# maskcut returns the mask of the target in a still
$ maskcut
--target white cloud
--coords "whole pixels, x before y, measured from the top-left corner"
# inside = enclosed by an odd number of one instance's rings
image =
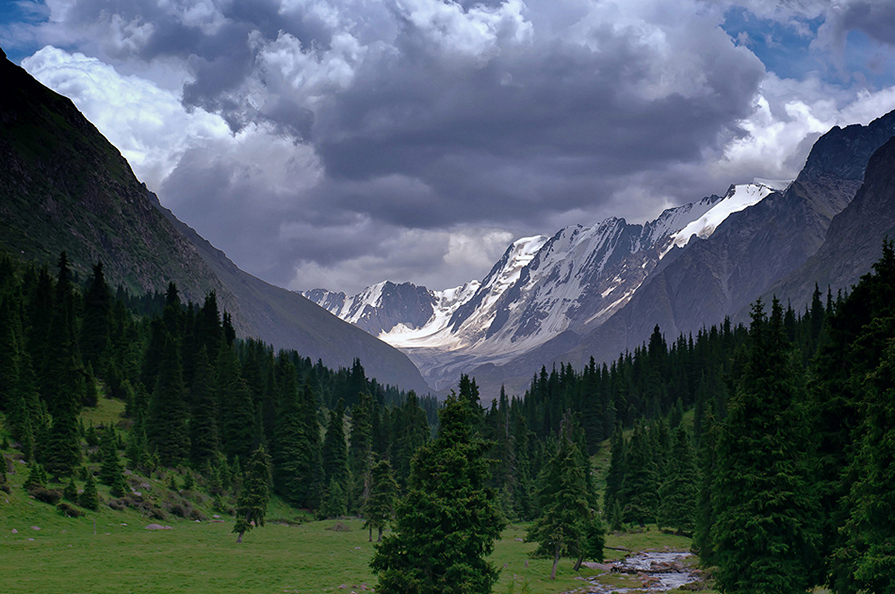
[[[85,115],[122,153],[131,165],[138,177],[154,190],[158,190],[163,180],[171,173],[186,150],[213,139],[230,138],[229,128],[221,117],[198,109],[187,111],[173,92],[159,88],[150,81],[134,76],[121,76],[113,67],[79,53],[72,54],[48,45],[22,62],[23,67],[44,84],[70,98]]]
[[[515,237],[512,233],[502,229],[465,227],[449,231],[393,228],[379,241],[374,241],[379,235],[366,219],[359,225],[368,229],[374,239],[366,253],[343,259],[330,265],[308,260],[299,261],[295,266],[294,275],[287,287],[298,291],[316,288],[333,288],[352,294],[375,282],[390,280],[397,283],[408,281],[435,290],[450,288],[460,285],[476,277],[481,278],[504,252]],[[358,233],[354,225],[342,230],[347,237]],[[381,275],[372,279],[369,270],[375,270]],[[480,272],[471,276],[471,269]],[[293,227],[292,232],[297,232],[299,227]]]
[[[722,158],[712,166],[715,175],[734,177],[733,181],[740,181],[751,176],[775,179],[794,178],[804,163],[811,145],[805,142],[826,132],[834,126],[844,126],[857,123],[865,125],[895,108],[895,86],[875,92],[861,90],[857,94],[825,84],[813,77],[800,81],[779,78],[770,73],[765,79],[755,100],[753,114],[739,123],[746,135],[731,141],[725,146]]]
[[[296,96],[297,101],[311,108],[328,96],[350,86],[357,68],[363,61],[367,48],[361,45],[356,38],[347,32],[340,32],[333,36],[329,49],[321,51],[315,48],[305,48],[300,40],[291,34],[280,31],[276,40],[268,43],[264,41],[259,32],[255,31],[250,35],[250,42],[258,47],[258,61],[267,75],[280,77]]]
[[[514,45],[530,42],[534,25],[523,16],[527,6],[520,0],[508,0],[495,7],[477,4],[468,9],[455,2],[444,2],[440,0],[397,0],[396,5],[402,16],[425,36],[426,40],[445,53],[463,55],[481,59],[485,59],[502,44]]]

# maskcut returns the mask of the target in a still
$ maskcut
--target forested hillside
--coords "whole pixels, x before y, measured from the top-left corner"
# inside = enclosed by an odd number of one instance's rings
[[[123,447],[128,467],[148,474],[158,467],[189,467],[213,483],[233,474],[260,444],[272,453],[275,491],[298,507],[317,509],[330,492],[341,491],[338,513],[357,510],[374,454],[391,457],[401,481],[405,479],[412,451],[430,436],[429,418],[435,419],[435,402],[367,378],[359,359],[351,368],[334,371],[293,351],[278,351],[255,340],[237,340],[228,313],[219,313],[215,293],[210,293],[202,304],[182,303],[174,283],[165,294],[132,296],[122,289],[111,292],[99,263],[81,288],[73,277],[64,252],[53,276],[46,267],[17,269],[10,259],[0,260],[0,405],[13,438],[25,461],[42,466],[53,483],[78,475],[97,428],[80,426],[78,419],[83,407],[94,407],[101,396],[125,402]],[[118,462],[118,449],[104,450]],[[345,423],[345,411],[349,409],[353,422]],[[116,428],[100,429],[112,435]]]
[[[334,372],[291,351],[276,352],[260,342],[236,340],[227,314],[220,315],[213,292],[200,304],[182,303],[173,284],[165,295],[134,296],[108,288],[99,263],[82,286],[71,276],[64,253],[55,272],[0,262],[0,404],[18,456],[30,463],[29,489],[49,500],[55,484],[96,492],[86,463],[102,461],[96,477],[116,489],[108,505],[142,505],[122,477],[121,460],[138,474],[171,467],[190,468],[198,483],[219,499],[235,501],[235,486],[251,482],[241,471],[258,447],[271,453],[271,488],[290,504],[330,518],[354,512],[366,517],[370,531],[388,526],[397,508],[397,537],[410,530],[424,543],[426,518],[457,505],[438,481],[454,475],[458,492],[486,495],[494,519],[534,520],[529,535],[544,556],[600,559],[603,532],[652,524],[693,537],[696,549],[724,592],[797,592],[822,583],[844,593],[893,591],[893,572],[895,440],[895,250],[887,241],[881,259],[850,293],[834,295],[816,290],[810,306],[800,313],[778,302],[754,304],[749,327],[727,323],[668,341],[657,326],[648,343],[608,365],[541,369],[522,398],[502,395],[487,408],[481,406],[475,380],[463,375],[444,412],[451,428],[432,442],[436,403],[366,378],[361,363]],[[115,427],[82,426],[78,414],[104,396],[124,401],[124,416]],[[396,564],[386,556],[403,545],[394,540],[375,563],[394,580]],[[468,480],[444,470],[464,459]],[[434,514],[415,514],[414,497],[426,501]],[[453,537],[442,526],[428,540]],[[594,453],[610,461],[603,467],[593,467]]]

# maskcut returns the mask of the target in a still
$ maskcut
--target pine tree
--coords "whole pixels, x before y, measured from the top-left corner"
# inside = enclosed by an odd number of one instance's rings
[[[322,451],[324,472],[327,484],[331,485],[333,481],[339,483],[341,494],[345,494],[348,483],[348,453],[344,430],[344,401],[340,398],[335,410],[331,411],[329,421],[323,443]]]
[[[715,521],[715,512],[712,501],[717,460],[716,445],[716,430],[714,413],[712,406],[703,418],[701,434],[702,438],[701,445],[698,451],[698,467],[699,471],[697,491],[696,513],[694,521],[694,529],[693,544],[703,563],[707,566],[714,566],[714,546],[712,538],[712,533]]]
[[[293,505],[303,505],[307,502],[302,496],[304,483],[309,479],[308,473],[302,474],[302,461],[310,445],[306,430],[297,388],[295,367],[287,361],[281,372],[280,393],[278,401],[272,453],[274,485],[275,491]]]
[[[658,514],[659,527],[669,527],[674,529],[680,534],[692,534],[695,526],[697,487],[697,473],[694,454],[689,435],[683,426],[679,425],[674,432],[674,441],[663,484],[660,490],[660,502]]]
[[[78,493],[73,476],[69,482],[64,489],[63,494],[64,499],[73,503],[77,503],[78,497]]]
[[[606,487],[604,493],[604,509],[608,511],[612,509],[615,503],[622,504],[621,497],[622,497],[626,467],[625,457],[626,455],[624,438],[621,425],[617,425],[615,430],[612,435],[610,445],[611,457],[606,479]],[[620,516],[618,520],[620,524],[622,520]]]
[[[379,460],[372,468],[371,476],[370,495],[365,501],[362,513],[366,520],[363,527],[369,529],[369,539],[372,543],[372,532],[374,528],[378,530],[377,542],[381,542],[383,530],[392,519],[394,512],[394,504],[398,489],[390,463],[386,460]]]
[[[806,418],[801,406],[804,399],[801,370],[783,332],[782,309],[775,299],[769,321],[765,316],[760,300],[753,306],[748,359],[718,436],[716,473],[713,492],[716,517],[713,533],[717,579],[722,591],[733,594],[786,594],[806,591],[815,574],[818,520],[816,516],[816,502],[808,474],[806,445],[808,441]]]
[[[82,492],[78,497],[78,505],[81,507],[92,510],[96,510],[99,508],[100,502],[96,484],[92,474],[88,471],[84,488]]]
[[[404,486],[409,476],[411,467],[411,461],[415,452],[428,440],[430,432],[425,413],[419,406],[419,399],[413,391],[410,391],[402,407],[393,410],[395,421],[392,427],[394,443],[392,450],[392,461],[396,474],[396,479],[400,486]]]
[[[84,312],[81,329],[80,340],[80,348],[84,362],[91,364],[98,370],[104,369],[104,357],[110,344],[112,298],[111,293],[104,277],[102,262],[98,262],[93,268],[93,273],[84,296]]]
[[[99,473],[100,482],[111,487],[110,491],[113,496],[118,497],[122,497],[129,491],[118,455],[118,441],[115,435],[115,430],[111,427],[106,427],[101,443],[100,450],[102,457],[102,464]]]
[[[892,520],[895,516],[895,498],[892,493],[895,482],[895,342],[891,338],[895,333],[895,318],[889,317],[876,322],[876,331],[888,338],[885,353],[878,367],[862,382],[865,394],[862,404],[864,420],[860,429],[860,437],[849,474],[854,479],[844,503],[849,513],[844,529],[846,543],[835,552],[836,560],[840,566],[838,584],[842,591],[850,593],[869,592],[892,594],[895,590],[895,525]]]
[[[205,345],[202,345],[197,356],[192,386],[190,391],[192,406],[192,413],[189,426],[190,436],[190,461],[193,468],[198,469],[203,467],[207,463],[216,459],[220,451],[220,443],[218,427],[218,409],[213,386],[213,370],[209,362]]]
[[[346,495],[342,483],[334,478],[330,481],[317,514],[318,519],[338,518],[347,514],[346,499]]]
[[[238,359],[234,347],[221,342],[218,354],[216,384],[222,412],[221,433],[222,448],[229,459],[238,456],[246,460],[252,451],[255,422],[255,411],[251,393],[247,384],[242,375]]]
[[[40,398],[30,356],[26,351],[21,351],[18,361],[16,383],[11,393],[11,401],[7,416],[7,420],[10,425],[13,439],[19,442],[26,461],[30,461],[35,456],[36,436],[37,430],[47,423],[41,405]]]
[[[270,496],[269,490],[270,476],[270,459],[263,447],[259,447],[252,455],[248,463],[241,491],[237,502],[236,521],[232,532],[238,534],[236,543],[241,543],[244,533],[250,530],[255,526],[263,526]]]
[[[28,476],[23,485],[26,491],[36,488],[46,488],[47,478],[41,465],[37,463],[32,463],[30,466],[30,471]],[[4,467],[5,465],[5,459],[4,461]]]
[[[305,507],[314,508],[319,505],[325,488],[323,462],[321,451],[320,428],[317,415],[317,398],[310,385],[306,382],[299,394],[299,402],[303,423],[304,445],[298,468],[299,486],[296,490],[296,500]]]
[[[165,466],[175,466],[187,460],[189,455],[188,409],[186,403],[186,392],[183,380],[178,344],[174,337],[169,335],[164,344],[164,361],[159,370],[154,390],[149,405],[146,421],[146,433],[150,449],[158,453],[160,463]]]
[[[624,529],[623,514],[620,503],[617,499],[613,499],[611,503],[611,507],[608,511],[608,522],[611,530],[616,531],[620,531]]]
[[[20,361],[23,349],[20,316],[11,308],[10,299],[0,297],[0,409],[8,413],[12,411],[15,405],[14,400],[17,396],[19,385]]]
[[[47,471],[56,477],[69,476],[74,469],[80,462],[81,458],[80,447],[80,433],[76,406],[72,402],[66,410],[59,408],[53,418],[48,437],[48,441],[44,450],[44,455]]]
[[[626,454],[626,464],[627,470],[624,481],[622,498],[624,518],[626,522],[633,522],[643,526],[647,523],[655,520],[658,503],[658,477],[655,458],[650,447],[650,440],[642,423],[637,423]]]
[[[141,469],[147,472],[152,466],[152,461],[148,449],[148,442],[142,422],[135,423],[129,434],[125,453],[127,460],[127,467],[133,470]]]
[[[372,425],[371,420],[373,404],[373,398],[368,392],[361,392],[357,403],[351,409],[351,430],[348,453],[350,472],[353,484],[351,495],[351,504],[353,509],[361,509],[369,495],[371,477],[372,455]]]
[[[490,446],[471,430],[470,426],[478,412],[473,409],[469,401],[452,394],[447,399],[440,413],[440,432],[437,438],[419,449],[413,462],[406,495],[397,502],[393,534],[386,535],[378,546],[370,567],[379,574],[379,583],[375,590],[383,594],[402,594],[438,592],[446,594],[475,593],[489,593],[499,573],[486,558],[493,550],[493,543],[499,536],[504,524],[491,491],[486,488],[488,477],[488,463],[484,456]]]
[[[75,325],[74,294],[71,282],[71,274],[66,253],[62,252],[59,261],[59,269],[53,302],[53,309],[42,368],[43,394],[49,406],[50,412],[54,417],[60,414],[70,414],[73,408],[79,412],[84,393],[84,379],[80,355],[75,338]]]
[[[556,579],[556,570],[561,556],[571,556],[577,558],[576,571],[586,557],[602,560],[603,530],[597,511],[591,507],[580,451],[577,444],[571,439],[571,428],[565,420],[554,454],[544,467],[539,495],[542,512],[527,534],[526,540],[539,543],[535,554],[552,558],[553,562],[550,579]]]

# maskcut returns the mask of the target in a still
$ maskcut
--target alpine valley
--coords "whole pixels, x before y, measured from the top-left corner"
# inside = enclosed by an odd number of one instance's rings
[[[882,146],[895,134],[895,111],[865,126],[835,127],[815,143],[802,171],[794,181],[760,180],[730,186],[723,196],[715,195],[668,210],[642,225],[612,217],[592,226],[571,225],[554,233],[515,240],[485,278],[439,292],[409,283],[380,282],[353,296],[317,288],[302,294],[337,315],[407,353],[434,390],[449,390],[461,372],[475,376],[485,395],[494,397],[502,385],[511,393],[522,393],[539,368],[567,364],[579,369],[591,360],[607,362],[643,344],[657,325],[668,338],[691,333],[729,318],[734,322],[747,322],[749,304],[759,297],[788,299],[797,311],[809,304],[817,284],[825,292],[848,291],[879,257],[884,237],[895,234],[895,193],[889,180],[895,170],[891,160],[895,145]]]
[[[385,280],[353,296],[321,289],[296,293],[271,285],[243,271],[167,209],[137,180],[121,154],[66,99],[41,85],[2,54],[0,64],[0,249],[22,260],[53,264],[61,250],[67,251],[74,272],[86,276],[96,260],[103,260],[109,282],[133,291],[162,291],[173,280],[185,298],[197,301],[212,290],[240,336],[257,337],[277,348],[290,348],[332,367],[350,367],[356,357],[377,380],[421,392],[447,393],[463,372],[476,379],[485,400],[495,399],[501,387],[520,395],[541,367],[609,362],[645,343],[656,326],[672,339],[724,321],[745,322],[754,299],[779,296],[799,311],[811,301],[817,284],[822,292],[848,291],[879,257],[884,237],[895,235],[895,194],[891,180],[895,167],[895,111],[864,126],[835,127],[817,140],[796,180],[738,180],[724,192],[667,210],[642,225],[612,217],[591,226],[576,225],[512,242],[485,277],[445,291]]]

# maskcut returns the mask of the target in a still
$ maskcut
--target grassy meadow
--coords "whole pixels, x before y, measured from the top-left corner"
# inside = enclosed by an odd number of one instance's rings
[[[64,517],[53,506],[30,499],[20,485],[26,475],[21,471],[11,476],[12,494],[0,493],[0,582],[4,594],[70,593],[78,594],[249,593],[363,592],[371,590],[377,581],[368,566],[374,548],[360,520],[346,519],[290,524],[292,510],[274,499],[267,525],[247,533],[242,544],[236,545],[232,518],[223,516],[222,521],[150,520],[132,510],[116,511],[104,506],[79,518]],[[586,585],[579,579],[600,573],[587,568],[573,573],[571,560],[562,560],[556,581],[549,580],[551,560],[528,557],[535,545],[523,542],[526,526],[510,525],[496,544],[492,560],[502,572],[495,593],[528,591],[534,594],[554,594],[576,590]],[[635,549],[687,548],[690,540],[653,531],[608,537],[607,546]],[[171,530],[146,530],[150,522],[170,526]],[[623,556],[623,551],[607,549],[607,559]]]
[[[360,592],[373,590],[376,580],[368,565],[375,547],[359,519],[312,521],[277,498],[271,500],[266,526],[247,532],[241,545],[235,544],[232,515],[212,509],[212,500],[200,492],[174,492],[169,489],[169,477],[128,477],[158,503],[176,501],[198,512],[199,522],[169,514],[163,521],[131,508],[116,511],[104,504],[78,518],[66,517],[54,506],[35,500],[22,488],[29,467],[15,459],[18,452],[2,449],[12,469],[8,476],[11,493],[0,492],[0,593],[5,594],[215,594],[237,592],[244,594]],[[502,571],[494,593],[555,594],[580,590],[587,585],[582,579],[602,572],[584,567],[577,573],[572,570],[572,559],[562,559],[555,582],[549,579],[552,560],[529,557],[536,545],[524,542],[526,525],[510,524],[496,544],[491,561]],[[687,550],[690,539],[661,533],[654,526],[648,531],[607,536],[606,559],[616,559],[626,554],[620,550]],[[84,410],[84,424],[113,425],[119,422],[123,404],[101,398],[98,408]],[[622,576],[601,578],[620,587],[635,585]],[[608,447],[594,461],[597,467],[608,466]],[[102,501],[110,501],[108,487],[98,485]],[[147,524],[170,526],[171,530],[146,530]],[[180,484],[184,475],[174,474]],[[64,485],[50,485],[61,490]]]

